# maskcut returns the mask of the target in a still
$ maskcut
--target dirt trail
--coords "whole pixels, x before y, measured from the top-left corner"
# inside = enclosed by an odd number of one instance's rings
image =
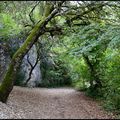
[[[92,100],[92,99],[85,96],[84,93],[80,92],[77,91],[71,88],[58,88],[54,89],[40,88],[30,88],[14,87],[14,88],[8,100],[7,105],[16,115],[15,119],[16,118],[39,119],[82,119],[101,119],[105,118],[110,119],[112,115],[108,115],[105,111],[101,110],[101,108],[96,101]]]

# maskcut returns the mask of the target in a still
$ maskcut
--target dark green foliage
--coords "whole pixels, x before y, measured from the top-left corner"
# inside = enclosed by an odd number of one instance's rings
[[[20,69],[17,74],[16,79],[14,84],[17,86],[23,86],[23,85],[25,78],[25,72],[21,69]]]
[[[104,93],[104,97],[106,100],[104,106],[107,109],[112,110],[116,111],[114,110],[119,110],[120,112],[120,59],[119,50],[117,50],[117,49],[113,51],[114,50],[108,49],[106,53],[106,57],[104,61],[105,67],[104,76],[102,78],[104,81],[104,87],[103,89]],[[111,53],[112,51],[112,55]]]
[[[41,75],[44,76],[42,80],[42,83],[38,86],[47,87],[57,87],[66,86],[70,86],[72,81],[71,82],[71,78],[68,73],[68,69],[65,65],[65,63],[60,60],[56,60],[55,62],[55,66],[51,67],[47,66],[45,70],[44,68],[44,72],[41,73],[45,73]],[[43,70],[42,68],[41,70]]]
[[[15,52],[17,55],[20,53],[25,55],[24,51],[31,42],[33,42],[32,38],[36,38],[32,36],[34,36],[39,29],[39,27],[44,28],[42,31],[46,28],[58,26],[62,29],[62,34],[60,37],[60,31],[53,31],[45,33],[44,35],[40,37],[41,44],[40,49],[40,67],[42,74],[42,81],[39,87],[52,87],[67,86],[71,85],[78,90],[85,91],[88,96],[95,98],[99,98],[104,100],[104,107],[109,110],[114,111],[120,111],[120,23],[119,25],[120,17],[119,13],[120,9],[120,3],[115,4],[115,2],[107,2],[106,6],[102,7],[103,5],[104,2],[101,1],[97,3],[94,1],[84,2],[80,1],[79,6],[73,5],[66,2],[66,9],[64,14],[64,7],[61,15],[61,13],[50,21],[46,27],[41,27],[41,23],[44,12],[44,2],[37,3],[37,5],[34,9],[32,8],[36,5],[36,1],[30,2],[16,2],[18,1],[12,2],[6,2],[0,3],[0,43],[5,42],[7,43],[6,48],[9,52],[11,59]],[[13,47],[10,46],[9,38],[14,36],[19,38],[18,34],[20,31],[27,32],[28,36],[31,32],[32,33],[29,37],[26,43],[21,51],[16,52],[19,47],[17,44]],[[24,79],[24,73],[21,69],[17,74],[15,85],[20,85]],[[48,63],[49,61],[49,53],[52,54],[52,58],[50,58],[53,62],[53,64]],[[9,70],[9,75],[11,75],[14,63]],[[30,30],[36,25],[32,32]],[[2,89],[6,87],[7,81]],[[57,53],[57,57],[53,56]],[[10,80],[14,76],[10,76]],[[8,50],[7,45],[10,49]],[[14,40],[17,42],[19,40]],[[31,13],[31,18],[30,15],[30,11]],[[100,5],[101,7],[97,7]]]
[[[120,111],[120,60],[120,36],[119,34],[120,30],[119,26],[114,26],[105,24],[101,24],[95,23],[96,24],[91,24],[86,26],[78,27],[74,27],[75,31],[71,32],[71,36],[65,37],[65,40],[70,42],[66,42],[69,43],[68,47],[68,51],[69,53],[72,57],[70,64],[72,63],[74,69],[72,69],[73,80],[74,86],[79,90],[85,90],[87,95],[96,99],[103,99],[104,101],[104,105],[107,109]],[[100,82],[101,85],[97,84]]]

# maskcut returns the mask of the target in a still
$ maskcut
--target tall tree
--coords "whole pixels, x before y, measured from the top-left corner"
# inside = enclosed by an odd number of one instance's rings
[[[51,2],[46,1],[45,4],[45,8],[44,13],[41,20],[35,25],[30,34],[27,38],[23,44],[17,51],[13,56],[7,72],[3,81],[0,87],[0,101],[5,102],[6,102],[9,95],[13,88],[16,76],[16,74],[21,64],[22,60],[26,54],[35,43],[38,39],[39,37],[45,33],[46,26],[51,19],[57,14],[60,8],[64,1],[60,2],[57,3],[56,8],[53,9],[54,5],[49,3]]]
[[[38,38],[46,32],[50,31],[53,32],[53,27],[51,31],[51,25],[52,24],[47,24],[52,20],[50,19],[55,18],[58,23],[59,20],[55,17],[57,16],[61,16],[65,18],[66,22],[70,27],[74,25],[78,25],[85,24],[85,25],[90,24],[90,22],[96,20],[105,18],[107,16],[105,16],[103,11],[105,11],[104,8],[105,5],[108,5],[108,2],[101,1],[96,3],[95,1],[93,2],[87,2],[81,1],[77,3],[79,4],[70,4],[70,2],[65,2],[65,4],[63,6],[64,1],[52,1],[54,2],[48,1],[47,1],[42,2],[43,7],[39,8],[43,10],[41,17],[40,15],[40,19],[35,21],[34,19],[33,12],[38,4],[40,3],[38,2],[36,2],[31,11],[29,15],[29,19],[31,20],[31,24],[28,25],[31,25],[32,23],[31,31],[27,38],[23,44],[16,52],[13,56],[7,72],[5,76],[2,84],[0,87],[0,101],[5,102],[6,102],[9,95],[13,88],[14,82],[15,82],[16,74],[18,70],[20,65],[23,58],[26,54],[31,48],[38,40]],[[50,28],[48,30],[48,26],[46,25],[49,25]],[[61,10],[60,14],[59,11],[59,10]],[[24,16],[20,16],[23,17],[24,20]],[[53,20],[52,22],[54,23]],[[12,8],[11,6],[10,8]],[[25,26],[27,26],[26,24]],[[31,2],[30,3],[31,5]],[[13,11],[14,13],[14,10]],[[87,24],[86,23],[87,21]]]

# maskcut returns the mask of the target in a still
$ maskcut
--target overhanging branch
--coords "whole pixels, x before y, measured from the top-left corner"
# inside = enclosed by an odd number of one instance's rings
[[[33,12],[38,4],[40,3],[40,1],[37,3],[36,4],[32,9],[29,14],[29,17],[31,21],[33,24],[34,26],[35,22],[34,19],[32,17]]]

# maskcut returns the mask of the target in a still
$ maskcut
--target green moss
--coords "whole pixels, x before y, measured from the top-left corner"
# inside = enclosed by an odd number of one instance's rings
[[[45,11],[44,14],[45,12],[44,16],[47,17],[49,15],[53,8],[53,4],[52,6],[47,0],[45,7]]]
[[[31,33],[28,37],[24,43],[18,50],[14,55],[12,59],[12,61],[6,74],[2,84],[1,83],[0,90],[0,100],[4,102],[5,100],[8,96],[11,91],[15,78],[17,72],[17,68],[18,69],[21,62],[24,56],[27,52],[32,46],[34,44],[36,35],[39,30],[40,26],[42,25],[43,21],[41,21],[41,22],[37,24],[31,32]]]
[[[39,30],[42,30],[42,25],[43,27],[46,23],[46,21],[45,21],[49,13],[50,13],[51,7],[52,6],[48,5],[45,10],[46,10],[45,15],[41,21],[37,23],[33,29],[30,34],[27,38],[25,42],[23,44],[17,51],[13,56],[12,61],[7,72],[3,81],[0,87],[0,101],[5,102],[6,102],[7,98],[8,98],[9,94],[11,91],[13,87],[15,80],[16,75],[22,60],[25,55],[37,40],[39,36],[43,34],[44,32],[43,30],[43,32]]]
[[[31,31],[31,34],[27,37],[26,41],[24,43],[21,47],[20,49],[18,49],[18,51],[14,54],[13,59],[15,59],[17,56],[19,56],[19,55],[21,56],[22,55],[25,54],[25,52],[29,50],[29,47],[28,46],[30,46],[31,43],[34,43],[34,41],[32,41],[33,39],[36,36],[36,34],[38,31],[40,26],[41,26],[38,24],[34,27],[34,29]],[[22,54],[20,55],[20,54]]]
[[[13,71],[14,67],[14,64],[10,64],[9,68],[6,75],[5,76],[4,80],[0,87],[0,99],[2,102],[6,102],[6,98],[8,97],[9,93],[9,91],[11,91],[13,85],[14,73],[16,72]]]
[[[35,42],[36,40],[36,36],[38,36],[40,27],[44,24],[44,19],[45,21],[44,17],[41,21],[41,22],[38,23],[31,32],[29,36],[28,36],[26,40],[23,44],[17,51],[13,56],[12,61],[7,72],[3,81],[0,87],[0,100],[3,102],[7,101],[6,100],[6,99],[11,91],[13,86],[16,74],[19,67],[19,64],[20,66],[22,60],[25,55],[29,50]]]

